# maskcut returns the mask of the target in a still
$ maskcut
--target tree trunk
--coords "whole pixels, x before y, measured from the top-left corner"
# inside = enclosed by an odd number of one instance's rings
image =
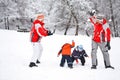
[[[75,27],[76,25],[76,30],[75,35],[78,35],[78,28],[79,30],[78,20],[75,14],[74,15],[74,11],[72,5],[71,6],[67,0],[66,0],[67,2],[68,7],[69,6],[71,13],[71,14],[75,20],[76,24]]]
[[[7,28],[9,31],[9,20],[7,16]]]
[[[64,35],[67,35],[67,32],[69,28],[72,16],[73,15],[71,15],[67,24],[67,25]]]
[[[76,16],[73,11],[72,9],[71,11],[72,15],[74,18],[76,23],[75,26],[76,28],[75,35],[78,35],[78,28],[79,30],[78,20]]]
[[[6,16],[4,19],[5,25],[5,29],[7,29],[7,27]]]
[[[110,6],[111,16],[112,24],[114,32],[113,31],[115,38],[116,36],[116,30],[114,18],[113,9],[112,2],[113,1],[109,0],[110,2]]]
[[[117,30],[119,30],[117,20],[116,22],[116,37],[120,36],[119,35],[119,31]]]
[[[79,25],[78,24],[78,20],[75,14],[74,17],[76,22],[76,26],[75,24],[76,28],[75,35],[78,35]]]

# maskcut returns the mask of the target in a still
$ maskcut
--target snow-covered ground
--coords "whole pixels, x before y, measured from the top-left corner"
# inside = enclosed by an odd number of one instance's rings
[[[71,40],[74,40],[76,43],[76,45],[81,44],[85,47],[84,48],[89,56],[90,56],[91,50],[91,38],[89,37],[78,35],[80,36],[67,36],[56,34],[46,37],[42,39],[43,48],[44,48],[43,54],[41,60],[41,64],[37,65],[40,67],[34,67],[32,68],[28,67],[29,63],[31,59],[32,53],[32,46],[29,40],[29,33],[23,33],[14,31],[0,30],[0,73],[0,80],[119,80],[120,78],[119,76],[120,72],[120,52],[119,48],[120,44],[120,38],[112,38],[111,43],[111,50],[109,51],[110,55],[111,63],[115,68],[114,70],[112,69],[105,69],[104,66],[102,54],[99,49],[97,54],[98,56],[98,66],[96,70],[92,70],[90,69],[91,65],[91,57],[87,58],[86,59],[86,64],[85,66],[81,66],[80,62],[79,64],[74,63],[74,67],[73,69],[69,69],[67,66],[67,63],[64,68],[59,67],[60,59],[61,61],[61,56],[57,57],[57,54],[61,47],[64,43],[69,42],[71,43]]]

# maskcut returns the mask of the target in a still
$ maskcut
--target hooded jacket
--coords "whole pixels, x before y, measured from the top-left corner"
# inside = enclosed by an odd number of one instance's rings
[[[61,49],[58,53],[58,55],[62,54],[63,55],[71,55],[71,47],[72,49],[75,45],[75,42],[72,42],[72,44],[66,43],[63,45]]]
[[[111,33],[108,23],[107,25],[107,20],[103,18],[102,23],[98,23],[94,20],[96,20],[96,16],[95,18],[94,16],[90,18],[90,20],[94,27],[93,38],[92,38],[95,42],[99,42],[99,43],[107,41],[108,42],[110,42],[110,37]]]
[[[38,42],[42,37],[43,36],[47,36],[48,35],[48,31],[44,28],[44,23],[38,20],[35,20],[33,23],[33,25],[30,33],[31,41],[32,42]],[[39,27],[35,28],[37,27],[34,25],[39,24],[41,26]]]

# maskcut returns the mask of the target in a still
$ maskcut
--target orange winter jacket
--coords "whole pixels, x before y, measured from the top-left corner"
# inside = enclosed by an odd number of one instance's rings
[[[58,55],[62,54],[63,55],[71,55],[71,47],[72,49],[75,45],[75,42],[72,42],[72,44],[66,43],[62,46],[62,48],[58,53]]]

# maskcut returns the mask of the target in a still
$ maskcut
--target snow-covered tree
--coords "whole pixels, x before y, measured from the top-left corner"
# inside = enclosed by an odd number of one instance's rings
[[[120,14],[119,16],[120,12],[120,0],[91,0],[94,4],[95,5],[94,9],[95,9],[100,13],[104,14],[108,20],[111,20],[110,25],[112,31],[112,35],[114,36],[118,36],[118,31],[119,33],[118,28],[119,26],[120,28]]]
[[[30,28],[32,20],[35,19],[36,15],[40,13],[44,13],[45,15],[45,27],[47,27],[50,29],[55,31],[56,30],[64,31],[64,35],[69,34],[70,29],[74,29],[74,31],[71,31],[76,35],[80,34],[85,33],[85,29],[87,24],[88,15],[89,17],[88,11],[90,11],[94,9],[98,11],[97,12],[105,15],[108,20],[111,20],[111,22],[109,22],[113,37],[114,36],[120,36],[120,30],[119,32],[120,22],[120,0],[0,0],[0,28],[11,29],[16,29],[16,26],[24,27],[26,28]]]
[[[18,15],[16,12],[17,12],[16,6],[17,4],[11,0],[0,0],[0,17],[1,15],[0,19],[4,21],[2,22],[6,25],[3,26],[3,25],[0,27],[5,27],[5,29],[9,29],[9,20],[11,16]]]
[[[87,19],[87,16],[86,15],[88,11],[92,8],[90,5],[90,3],[93,3],[88,1],[90,0],[55,0],[50,9],[51,9],[48,16],[49,16],[49,22],[52,23],[52,26],[58,28],[60,30],[65,30],[65,33],[64,34],[66,35],[69,28],[76,28],[75,33],[75,35],[79,35],[78,34],[79,27],[83,27]],[[54,0],[50,1],[52,2]]]

